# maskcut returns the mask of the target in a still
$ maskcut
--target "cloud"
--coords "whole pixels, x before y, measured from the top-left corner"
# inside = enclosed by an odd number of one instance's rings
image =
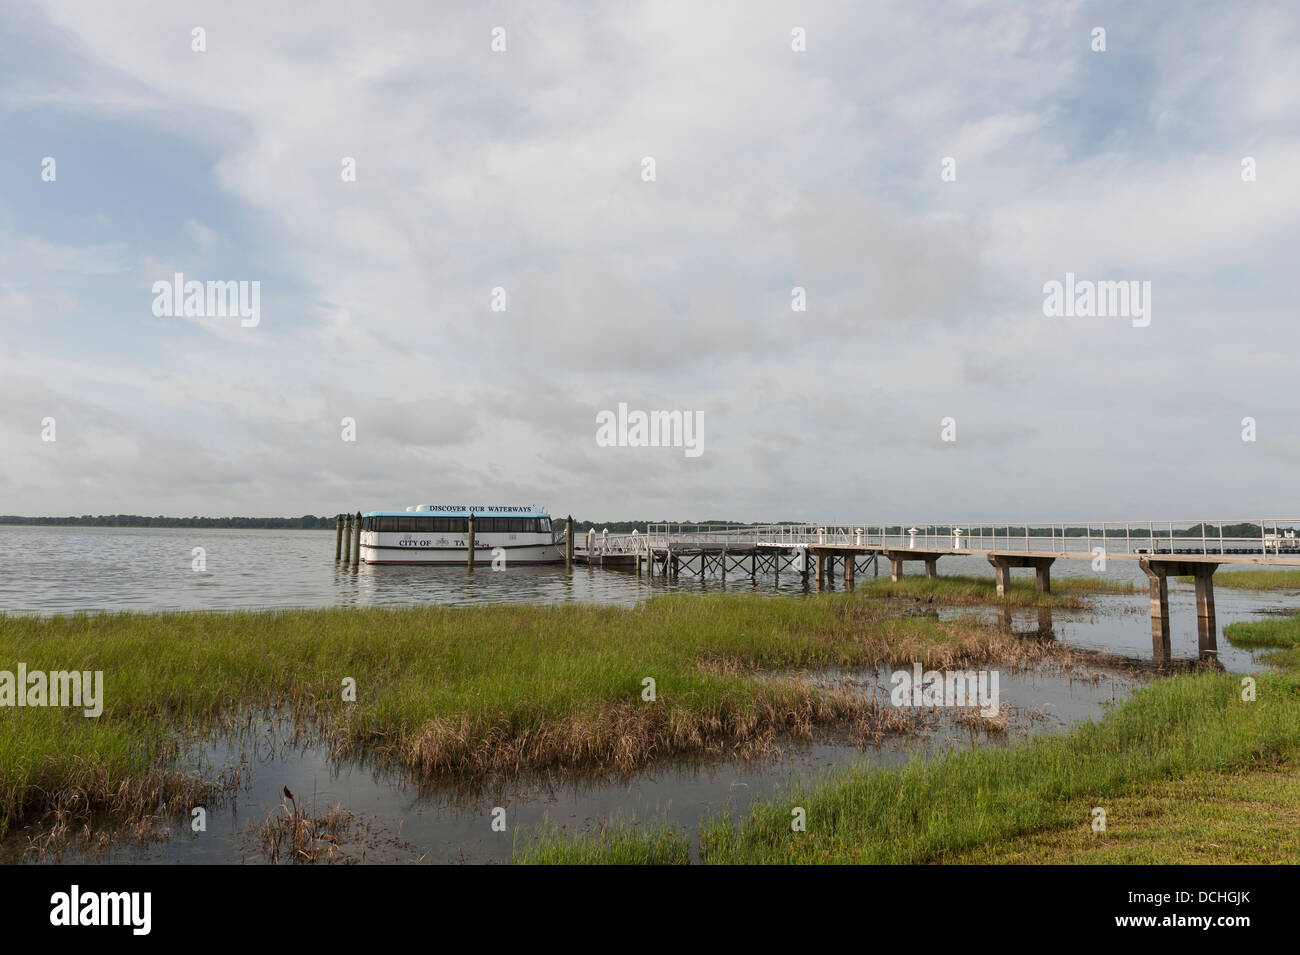
[[[278,4],[46,1],[10,25],[22,67],[0,78],[0,105],[17,154],[45,156],[52,128],[63,136],[58,187],[7,193],[0,242],[0,376],[42,384],[35,404],[68,407],[87,424],[53,457],[28,441],[34,405],[17,401],[0,423],[22,437],[0,474],[16,511],[115,510],[286,513],[412,502],[436,493],[494,488],[592,515],[868,518],[871,508],[941,520],[951,507],[1052,516],[1067,504],[1105,516],[1120,503],[1189,513],[1231,486],[1241,507],[1266,509],[1277,489],[1193,402],[1209,373],[1222,403],[1285,406],[1300,192],[1296,69],[1300,16],[1268,5],[1194,5],[1177,18],[1125,4],[880,4],[683,3],[385,4],[358,18],[353,4],[320,2],[309,17]],[[1150,329],[1043,318],[1041,284],[1064,275],[1152,280],[1156,305]],[[152,317],[150,283],[176,270],[204,279],[261,279],[263,322],[257,329]],[[594,414],[617,404],[705,411],[705,457],[594,446]],[[1122,493],[1085,468],[1059,473],[1072,448],[1105,455],[1129,485]],[[1192,448],[1202,455],[1196,474],[1171,482],[1162,464]],[[936,447],[939,418],[959,418],[957,447]],[[1297,429],[1274,420],[1261,433],[1288,451]],[[1108,24],[1109,52],[1088,49],[1094,23]],[[359,442],[339,440],[341,417],[357,418]],[[1240,159],[1257,157],[1259,181],[1241,182]],[[495,25],[507,27],[506,53],[488,47]],[[189,47],[194,25],[207,29],[207,53]],[[940,180],[942,157],[957,158],[957,181]],[[789,48],[794,25],[807,29],[807,52]],[[791,310],[792,287],[806,289],[807,311]],[[506,311],[490,309],[493,288],[506,289]],[[356,159],[356,182],[340,176],[344,156]],[[645,156],[656,159],[656,181],[640,178]]]

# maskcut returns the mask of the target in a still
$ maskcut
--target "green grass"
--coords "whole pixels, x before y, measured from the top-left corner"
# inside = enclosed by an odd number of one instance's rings
[[[690,845],[688,837],[678,828],[662,822],[648,827],[637,827],[634,822],[612,821],[597,832],[583,834],[572,840],[563,839],[558,829],[549,826],[531,834],[530,851],[519,858],[521,862],[537,865],[582,864],[589,862],[616,865],[684,865],[690,862]]]
[[[854,768],[796,788],[787,795],[758,805],[740,820],[721,815],[700,827],[700,856],[708,863],[932,863],[1010,857],[1039,837],[1074,846],[1080,833],[1090,834],[1090,808],[1115,806],[1124,820],[1126,807],[1162,798],[1177,781],[1210,774],[1289,767],[1281,777],[1261,780],[1253,792],[1280,802],[1291,790],[1290,771],[1300,750],[1300,614],[1257,638],[1285,647],[1276,658],[1283,670],[1256,674],[1256,700],[1244,701],[1241,676],[1213,672],[1169,678],[1139,690],[1099,722],[1079,724],[1068,735],[1032,738],[1005,747],[972,749],[890,770]],[[558,850],[551,835],[519,851],[520,862],[540,858],[558,861],[598,862],[605,858],[601,840],[588,838]],[[1232,824],[1255,834],[1253,846],[1265,846],[1278,818],[1242,814]],[[1173,838],[1147,840],[1148,860],[1165,862],[1187,857]],[[806,811],[807,831],[791,832],[792,808]],[[620,856],[634,856],[629,832],[620,834]],[[670,834],[660,831],[653,836],[660,848]],[[1274,853],[1256,861],[1284,860],[1290,856]]]
[[[1295,570],[1252,570],[1219,572],[1214,574],[1213,579],[1214,585],[1236,589],[1265,590],[1300,590],[1300,569]],[[1184,575],[1177,578],[1181,583],[1193,583],[1193,577]]]
[[[1090,818],[1091,806],[1076,799],[1073,825],[1036,832],[1024,838],[980,847],[951,861],[964,864],[1254,864],[1265,863],[1300,865],[1300,767],[1293,763],[1280,769],[1244,767],[1225,772],[1200,772],[1143,786],[1131,794],[1106,801],[1106,831],[1096,832],[1076,820]]]
[[[112,794],[131,788],[142,802],[175,794],[184,781],[157,774],[183,772],[182,743],[272,709],[320,728],[340,753],[367,752],[426,777],[523,769],[636,769],[658,756],[757,745],[770,734],[853,716],[850,705],[795,678],[777,678],[769,671],[918,661],[929,667],[976,665],[1020,645],[980,624],[899,616],[886,605],[839,594],[806,599],[721,595],[665,595],[634,609],[587,606],[303,610],[259,613],[84,614],[48,618],[0,616],[0,669],[103,670],[104,714],[95,720],[66,709],[0,709],[0,830],[25,816],[65,805],[120,810]],[[342,700],[343,679],[356,680],[356,703]],[[641,699],[645,677],[656,680],[656,702]]]
[[[1224,634],[1234,646],[1245,647],[1278,647],[1283,648],[1300,646],[1300,614],[1273,618],[1256,621],[1231,623],[1224,628]]]
[[[1066,577],[1051,580],[1052,594],[1043,594],[1037,591],[1031,575],[1023,578],[1013,578],[1006,597],[998,597],[994,579],[963,576],[941,576],[931,579],[918,576],[904,577],[895,583],[887,577],[868,579],[858,585],[858,592],[870,597],[911,599],[948,606],[969,606],[989,604],[999,604],[1017,607],[1034,607],[1043,606],[1077,610],[1088,605],[1080,596],[1108,593],[1137,593],[1133,584],[1100,577]]]

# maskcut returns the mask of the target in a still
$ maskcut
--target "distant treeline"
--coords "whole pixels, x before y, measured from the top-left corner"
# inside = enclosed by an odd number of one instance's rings
[[[107,526],[116,527],[222,528],[243,529],[332,529],[335,525],[335,516],[321,517],[310,515],[289,518],[277,517],[172,517],[117,514],[113,515],[89,515],[62,517],[27,517],[11,515],[0,515],[0,524],[9,525]]]
[[[57,517],[28,517],[13,515],[0,515],[0,525],[98,526],[134,527],[265,529],[334,529],[336,516],[268,517],[171,517],[116,514]],[[1173,537],[1180,538],[1206,537],[1213,538],[1259,538],[1262,532],[1259,524],[1239,523],[1225,526],[1211,525],[1173,529]],[[606,529],[612,534],[628,534],[634,529],[644,533],[648,525],[665,521],[621,521],[603,522],[574,519],[575,534],[585,534],[590,528],[600,532]],[[1101,525],[1094,525],[1091,529],[1081,526],[1067,526],[1063,532],[1070,537],[1103,537]],[[674,522],[674,527],[688,530],[693,527],[726,525],[746,527],[746,522],[716,521]],[[1025,536],[1024,525],[996,525],[997,535]],[[1029,527],[1029,537],[1045,537],[1061,533],[1060,528]],[[992,525],[969,525],[962,528],[965,535],[990,534]],[[1122,538],[1126,536],[1125,527],[1110,525],[1105,530],[1105,538]],[[930,525],[931,534],[950,534],[953,528],[946,525]],[[1148,526],[1134,524],[1130,529],[1131,536],[1146,536]],[[906,529],[898,524],[885,527],[890,536],[906,534]],[[1156,522],[1154,529],[1156,537],[1169,537],[1169,529]],[[552,515],[556,533],[562,532],[565,516]],[[880,525],[874,525],[868,530],[879,533]],[[773,522],[797,525],[801,522]]]

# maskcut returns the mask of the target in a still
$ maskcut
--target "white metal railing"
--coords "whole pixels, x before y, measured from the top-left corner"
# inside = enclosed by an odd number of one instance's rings
[[[793,548],[811,546],[858,546],[881,549],[1066,554],[1083,556],[1100,554],[1149,555],[1253,556],[1300,563],[1300,518],[1249,520],[1108,522],[978,522],[939,524],[879,523],[844,524],[709,525],[649,524],[640,546],[657,548],[699,545],[755,545]]]
[[[616,534],[600,533],[592,535],[586,534],[575,535],[574,544],[575,554],[592,555],[631,555],[647,553],[646,536],[636,532],[629,534]]]

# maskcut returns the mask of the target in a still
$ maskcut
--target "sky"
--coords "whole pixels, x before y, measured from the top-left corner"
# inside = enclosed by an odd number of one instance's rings
[[[9,0],[0,12],[0,514],[302,515],[437,504],[531,504],[584,519],[896,522],[1215,520],[1296,515],[1300,397],[1300,7],[1281,3],[902,2],[342,3]],[[598,441],[597,417],[624,404],[631,411],[680,411],[703,423],[699,452]],[[155,282],[257,282],[258,321],[158,308]],[[1046,287],[1082,282],[1135,282],[1149,293],[1147,315],[1045,315]]]

